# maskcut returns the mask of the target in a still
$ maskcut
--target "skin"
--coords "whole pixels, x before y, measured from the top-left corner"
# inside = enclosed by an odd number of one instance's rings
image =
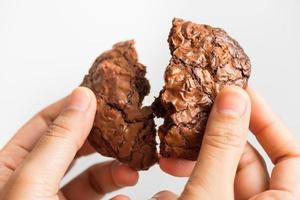
[[[190,177],[180,196],[170,191],[162,191],[154,195],[152,199],[164,200],[187,199],[216,200],[220,199],[231,200],[235,199],[239,200],[286,199],[284,200],[300,199],[300,147],[299,140],[294,137],[270,108],[254,91],[247,88],[247,92],[237,87],[229,87],[222,90],[217,98],[210,115],[198,160],[194,162],[183,160],[161,158],[159,163],[162,170],[174,176],[183,177]],[[94,165],[78,176],[61,189],[60,183],[66,172],[79,157],[94,153],[93,148],[85,141],[92,126],[96,108],[96,100],[93,94],[89,89],[80,87],[76,89],[68,96],[41,111],[22,127],[0,152],[0,199],[38,199],[47,200],[68,199],[72,200],[83,199],[101,199],[105,194],[123,187],[136,185],[138,178],[138,173],[127,166],[116,161],[111,161]],[[270,177],[267,171],[264,161],[257,151],[247,142],[247,134],[249,127],[272,161],[275,166]],[[117,195],[112,200],[130,200],[129,196]]]
[[[53,200],[62,199],[78,200],[87,199],[92,200],[102,198],[105,194],[118,189],[122,187],[136,185],[138,178],[138,173],[127,166],[116,161],[112,161],[96,164],[85,171],[61,189],[59,184],[72,163],[82,156],[90,154],[94,152],[90,145],[85,141],[92,126],[96,109],[96,100],[94,94],[87,88],[80,87],[76,89],[68,96],[42,110],[23,126],[5,146],[0,153],[0,199],[10,200],[21,199]]]
[[[210,115],[206,131],[198,160],[194,162],[175,159],[168,159],[164,158],[160,159],[160,166],[162,170],[174,176],[185,177],[190,177],[182,193],[178,196],[169,191],[163,191],[155,195],[153,199],[163,200],[184,199],[192,200],[195,199],[207,200],[222,199],[229,200],[233,199],[242,200],[293,200],[300,199],[300,144],[298,139],[292,134],[261,97],[252,90],[248,88],[246,92],[238,88],[232,87],[224,89],[217,98]],[[269,175],[264,161],[257,151],[246,141],[246,137],[248,127],[255,136],[264,149],[274,165],[271,175]],[[231,91],[241,96],[248,96],[246,113],[245,111],[241,117],[235,117],[232,112],[223,113],[217,111],[218,104],[222,101],[224,108],[226,104],[233,104],[237,107],[243,104],[242,99],[233,98]],[[226,103],[226,95],[231,96],[232,100]]]

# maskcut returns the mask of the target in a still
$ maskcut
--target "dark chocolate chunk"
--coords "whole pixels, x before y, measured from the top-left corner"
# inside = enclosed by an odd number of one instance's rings
[[[145,66],[138,62],[137,54],[134,48],[134,41],[127,41],[115,44],[111,50],[105,52],[98,57],[85,77],[81,85],[88,87],[95,93],[97,100],[97,110],[93,127],[88,139],[94,148],[102,155],[116,158],[120,161],[128,164],[133,168],[137,170],[144,170],[156,163],[158,159],[156,149],[156,144],[155,140],[156,132],[154,121],[154,116],[151,107],[141,107],[144,96],[149,93],[150,87],[148,80],[145,78],[146,70]]]
[[[165,85],[153,104],[152,107],[156,115],[164,118],[164,124],[160,126],[158,132],[160,139],[160,154],[165,157],[174,157],[192,160],[196,160],[198,155],[204,133],[207,120],[209,114],[213,103],[217,95],[222,88],[229,85],[235,85],[244,88],[246,88],[251,69],[250,60],[241,47],[238,42],[231,38],[224,30],[206,25],[201,25],[179,19],[173,19],[173,25],[168,40],[172,57],[168,66],[165,72]]]

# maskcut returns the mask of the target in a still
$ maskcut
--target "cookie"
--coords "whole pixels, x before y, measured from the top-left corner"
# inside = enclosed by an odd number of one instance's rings
[[[146,67],[142,64],[138,62],[137,54],[134,45],[134,41],[126,41],[115,44],[111,50],[105,52],[98,57],[93,64],[88,73],[85,77],[81,85],[90,88],[96,96],[97,102],[97,110],[93,127],[87,141],[102,155],[115,158],[122,162],[126,163],[133,168],[137,170],[145,170],[158,161],[156,147],[156,143],[155,139],[156,135],[153,112],[150,106],[142,107],[142,102],[145,96],[149,93],[150,85],[148,81],[145,77],[146,71]]]
[[[171,53],[171,58],[164,75],[165,84],[159,95],[155,100],[152,106],[156,116],[164,118],[164,123],[159,128],[158,132],[160,140],[160,154],[165,157],[174,157],[192,160],[196,160],[198,155],[205,129],[207,120],[212,106],[216,97],[222,88],[233,85],[245,88],[249,79],[251,68],[250,60],[238,42],[229,36],[224,30],[207,25],[203,25],[175,18],[169,36],[168,40]]]

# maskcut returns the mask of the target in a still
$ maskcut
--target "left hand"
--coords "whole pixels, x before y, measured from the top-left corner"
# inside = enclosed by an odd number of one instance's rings
[[[62,188],[60,188],[60,183],[62,179],[72,163],[79,157],[90,154],[94,152],[93,148],[85,141],[92,127],[93,122],[96,109],[96,100],[94,94],[87,88],[80,87],[74,90],[72,94],[49,106],[36,115],[19,130],[0,152],[0,199],[12,200],[21,199],[55,200],[59,199],[80,200],[85,199],[94,200],[99,199],[107,193],[121,188],[122,187],[135,185],[138,179],[138,173],[127,166],[116,161],[110,161],[94,165],[85,171]],[[121,195],[117,198],[121,199]]]

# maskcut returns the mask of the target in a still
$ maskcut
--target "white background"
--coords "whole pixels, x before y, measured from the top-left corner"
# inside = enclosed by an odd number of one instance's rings
[[[17,129],[36,112],[48,104],[66,95],[81,82],[84,75],[88,70],[96,56],[108,49],[117,41],[134,38],[141,62],[148,66],[148,76],[152,87],[150,95],[144,103],[149,105],[153,100],[153,96],[157,95],[163,84],[163,73],[169,59],[168,45],[166,41],[172,18],[175,16],[224,28],[229,34],[239,41],[251,59],[253,67],[250,86],[258,90],[262,94],[295,134],[300,134],[299,122],[300,100],[299,90],[300,54],[299,48],[300,44],[300,3],[296,0],[277,1],[273,0],[230,1],[170,0],[136,1],[64,0],[53,0],[49,1],[35,0],[0,0],[0,147],[4,145]],[[123,189],[121,193],[130,195],[134,199],[146,199],[159,190],[168,189],[180,193],[186,180],[182,178],[175,178],[161,172],[158,167],[153,167],[149,171],[140,173],[140,180],[136,187]],[[91,164],[105,159],[97,154],[81,160],[64,182]],[[261,150],[254,139],[250,137],[251,141]],[[268,168],[272,167],[268,160]]]

